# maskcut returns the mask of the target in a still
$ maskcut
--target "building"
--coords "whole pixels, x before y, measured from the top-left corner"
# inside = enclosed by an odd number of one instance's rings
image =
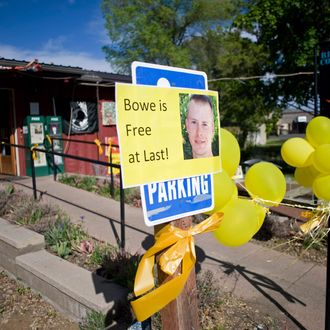
[[[0,139],[11,144],[24,145],[25,121],[28,116],[62,116],[63,122],[64,138],[86,141],[93,141],[97,139],[102,142],[107,142],[109,137],[116,137],[116,128],[113,115],[115,96],[115,82],[131,83],[131,77],[112,73],[85,70],[77,67],[40,63],[36,60],[29,62],[0,58]],[[22,148],[9,147],[2,144],[0,148],[0,173],[16,175],[26,175],[26,150]],[[66,153],[94,159],[107,160],[105,155],[99,155],[97,146],[70,142],[65,142],[63,147]],[[93,166],[89,163],[65,158],[64,167],[66,172],[78,172],[88,174],[94,174]]]
[[[287,109],[282,112],[282,115],[277,124],[277,135],[298,134],[304,134],[308,123],[314,116],[313,113],[307,111]]]

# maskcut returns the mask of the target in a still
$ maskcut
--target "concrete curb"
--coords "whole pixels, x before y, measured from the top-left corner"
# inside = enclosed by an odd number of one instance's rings
[[[1,218],[0,219],[0,266],[1,266],[13,275],[17,277],[16,260],[15,262],[16,257],[26,253],[37,251],[44,249],[45,245],[44,237],[37,233],[17,225],[15,225]]]
[[[44,249],[44,240],[43,236],[25,228],[12,224],[5,220],[0,218],[0,266],[20,280],[26,285],[38,292],[57,309],[77,321],[81,321],[92,310],[100,312],[104,314],[114,314],[118,306],[125,301],[128,292],[127,289],[109,281],[89,271],[51,254]]]

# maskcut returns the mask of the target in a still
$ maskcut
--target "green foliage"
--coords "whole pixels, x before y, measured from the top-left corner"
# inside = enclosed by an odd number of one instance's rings
[[[20,287],[16,287],[18,288],[16,289],[18,294],[21,295],[25,295],[31,293],[31,289],[27,287],[22,286],[18,286]]]
[[[160,0],[102,0],[101,7],[105,19],[109,37],[109,45],[103,47],[108,61],[120,72],[128,73],[131,62],[138,60],[153,63],[183,67],[191,67],[193,55],[189,50],[189,40],[195,36],[203,35],[205,31],[214,27],[229,18],[235,7],[235,1],[223,0],[220,6],[217,1],[193,0],[170,1]]]
[[[42,221],[42,219],[48,215],[51,211],[50,207],[47,205],[42,204],[37,201],[36,201],[30,196],[25,199],[21,201],[20,205],[18,205],[16,210],[15,211],[16,219],[16,223],[19,224],[24,225],[28,225],[32,226],[37,224]]]
[[[265,66],[267,62],[267,53],[262,46],[258,45],[250,39],[243,38],[238,30],[223,31],[219,29],[214,31],[210,31],[203,37],[191,41],[191,51],[198,52],[200,56],[196,57],[196,64],[201,70],[206,71],[210,79],[208,88],[220,91],[219,96],[220,121],[222,127],[240,127],[238,138],[241,147],[244,147],[248,133],[257,131],[262,123],[270,124],[276,119],[274,116],[278,112],[277,103],[277,98],[269,87],[263,80],[257,79],[244,80],[238,77],[247,77],[263,75]],[[220,77],[228,77],[223,79]]]
[[[318,250],[319,251],[327,246],[327,237],[329,229],[327,228],[320,228],[318,229],[313,232],[303,236],[301,239],[302,241],[302,245],[305,250],[310,249]]]
[[[196,285],[197,289],[198,299],[199,307],[198,305],[199,313],[199,318],[201,322],[201,329],[223,329],[222,325],[219,325],[217,321],[216,314],[220,307],[223,303],[222,295],[220,289],[215,280],[214,274],[209,270],[198,275],[196,279]],[[214,327],[216,322],[216,328]]]
[[[105,329],[106,325],[106,315],[103,314],[103,313],[95,311],[88,312],[86,317],[80,325],[79,328],[82,330],[101,330]]]
[[[76,175],[70,175],[65,173],[63,174],[58,176],[58,181],[65,184],[72,186],[75,186],[76,182],[78,178],[78,176]]]
[[[66,258],[72,253],[72,251],[71,247],[67,246],[70,244],[66,241],[60,241],[53,245],[51,246],[54,252],[60,257],[65,259]]]
[[[11,195],[15,192],[15,188],[14,185],[10,184],[5,187],[5,192],[7,195]]]
[[[213,1],[144,1],[115,1],[103,0],[102,7],[110,39],[110,45],[104,48],[107,54],[108,60],[125,72],[133,60],[142,60],[148,62],[190,68],[197,68],[207,73],[210,80],[210,89],[220,90],[220,109],[222,126],[236,126],[240,127],[239,143],[243,147],[249,132],[257,131],[261,124],[273,122],[271,114],[277,111],[277,98],[269,87],[259,80],[247,81],[217,81],[212,82],[212,78],[263,75],[268,63],[268,54],[263,45],[259,45],[247,38],[243,38],[238,30],[228,28],[229,22],[241,8],[237,5],[238,1],[223,1],[220,6]],[[189,143],[184,143],[184,147],[189,154]]]
[[[59,177],[59,181],[62,183],[82,189],[93,192],[98,191],[97,178],[92,176],[88,176],[72,175],[64,174]]]
[[[109,182],[104,184],[99,186],[98,190],[95,192],[97,193],[101,195],[101,196],[108,197],[108,198],[111,197],[111,191]],[[119,190],[118,188],[114,188],[114,199],[119,200],[118,194]],[[115,197],[117,196],[118,198]]]
[[[197,277],[196,283],[198,292],[199,304],[199,308],[202,308],[207,306],[209,308],[215,308],[219,307],[222,303],[222,301],[219,287],[215,285],[215,283],[214,274],[210,271],[209,270]]]
[[[45,238],[46,244],[50,246],[53,250],[55,252],[60,256],[64,258],[68,256],[68,255],[72,253],[72,249],[76,247],[83,239],[87,238],[87,234],[82,230],[80,226],[76,225],[70,223],[69,219],[64,218],[64,219],[61,218],[56,221],[54,225],[48,229],[45,233]]]
[[[269,72],[282,73],[305,72],[314,70],[314,48],[322,41],[330,37],[330,4],[328,0],[249,0],[242,2],[243,7],[235,22],[236,27],[251,33],[256,37],[258,45],[262,45],[267,51],[269,55],[269,60],[265,70]],[[277,95],[283,96],[283,102],[293,100],[301,104],[303,104],[314,97],[313,82],[313,76],[296,76],[298,77],[287,79],[276,79],[272,84],[273,90],[276,90]]]
[[[6,188],[0,190],[0,216],[6,214],[9,210],[10,201],[13,197],[15,193],[15,189],[13,185],[8,185],[4,187]]]
[[[125,251],[115,251],[109,254],[104,258],[102,266],[104,268],[106,277],[113,280],[114,282],[127,288],[133,293],[135,275],[137,270],[138,264],[141,258],[142,257],[138,254],[131,255],[131,254]]]
[[[206,72],[209,78],[209,88],[220,92],[220,109],[222,126],[240,127],[238,138],[242,148],[245,144],[248,133],[257,131],[261,124],[265,124],[268,134],[272,131],[282,108],[287,106],[287,101],[293,101],[299,104],[305,104],[314,98],[313,75],[301,75],[285,78],[278,78],[265,80],[256,78],[249,80],[240,77],[263,76],[268,72],[277,74],[313,71],[315,46],[330,35],[330,5],[328,0],[315,1],[311,0],[271,0],[222,1],[220,6],[216,1],[197,0],[171,1],[158,0],[154,1],[131,0],[119,1],[103,0],[101,6],[109,35],[109,45],[103,47],[108,59],[115,68],[124,73],[128,73],[131,62],[135,60],[201,70]],[[247,31],[253,38],[245,37]]]
[[[29,223],[33,224],[39,222],[42,218],[44,215],[44,210],[40,208],[35,209],[37,210],[33,210],[33,213],[32,211],[31,216],[29,220]]]
[[[106,257],[114,251],[112,247],[108,245],[105,245],[97,244],[94,249],[89,259],[89,261],[92,265],[99,266],[103,263]]]

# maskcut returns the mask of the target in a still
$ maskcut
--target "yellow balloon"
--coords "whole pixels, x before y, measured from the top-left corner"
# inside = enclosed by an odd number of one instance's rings
[[[313,185],[313,191],[316,196],[320,199],[327,200],[325,201],[330,201],[330,174],[321,174],[314,180]]]
[[[313,164],[318,171],[322,173],[329,173],[330,175],[330,144],[324,144],[319,146],[318,146],[313,154]],[[329,130],[329,134],[330,136],[330,132]]]
[[[250,197],[258,197],[267,201],[263,202],[267,205],[275,205],[282,201],[285,195],[286,191],[286,181],[284,176],[282,172],[274,164],[267,162],[260,162],[250,167],[246,174],[245,179],[245,185],[248,191],[252,196]]]
[[[235,174],[239,164],[240,160],[240,148],[238,143],[235,137],[232,133],[225,129],[221,128],[220,130],[221,146],[221,152],[222,166],[223,168],[229,175],[231,177]]]
[[[260,229],[264,222],[266,215],[266,208],[260,205],[256,204],[254,204],[254,206],[257,212],[258,217],[257,220],[257,225],[255,231],[256,234]]]
[[[306,128],[306,137],[310,144],[316,147],[323,144],[330,144],[330,119],[326,117],[322,116],[318,116],[318,117],[313,118],[308,124]]]
[[[311,156],[314,151],[314,149],[308,141],[302,138],[290,138],[284,142],[281,148],[281,155],[284,161],[291,166],[296,167],[303,167],[311,165],[312,161],[312,157]]]
[[[238,190],[235,183],[229,176],[226,171],[223,170],[222,172],[214,174],[213,176],[214,188],[214,207],[212,211],[206,212],[206,214],[212,214],[219,211],[232,199],[234,199],[238,197]]]
[[[312,187],[314,179],[321,173],[315,168],[313,164],[307,167],[296,168],[294,173],[294,177],[297,182],[301,185],[305,187]]]
[[[255,234],[258,223],[258,214],[255,206],[252,201],[248,200],[239,199],[235,199],[227,204],[223,209],[224,216],[222,220],[218,229],[214,233],[215,238],[222,244],[226,246],[239,246],[249,241],[253,236]]]

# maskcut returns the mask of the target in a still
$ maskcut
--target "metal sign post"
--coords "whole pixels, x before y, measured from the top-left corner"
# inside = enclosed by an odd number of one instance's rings
[[[172,223],[175,226],[187,230],[192,226],[192,218],[186,216],[196,214],[213,208],[213,175],[200,176],[200,180],[206,180],[210,187],[208,194],[199,194],[191,199],[179,198],[170,201],[170,203],[154,203],[160,187],[155,184],[153,186],[147,185],[141,187],[141,194],[144,212],[145,221],[148,226],[166,222],[175,219]],[[207,89],[207,78],[205,73],[201,72],[138,62],[132,63],[132,71],[133,83],[137,84],[154,85],[162,87],[183,87],[201,89]],[[176,330],[174,329],[186,330],[199,329],[197,293],[196,286],[196,273],[192,271],[180,296],[160,311],[162,319],[163,329]],[[158,268],[158,277],[160,284],[171,279]],[[193,178],[187,178],[180,181],[176,180],[171,185],[178,185],[187,186]],[[164,226],[162,225],[155,226],[155,234]],[[165,187],[169,187],[165,183],[161,183]],[[185,203],[187,207],[182,207]],[[187,217],[177,219],[184,216]]]

